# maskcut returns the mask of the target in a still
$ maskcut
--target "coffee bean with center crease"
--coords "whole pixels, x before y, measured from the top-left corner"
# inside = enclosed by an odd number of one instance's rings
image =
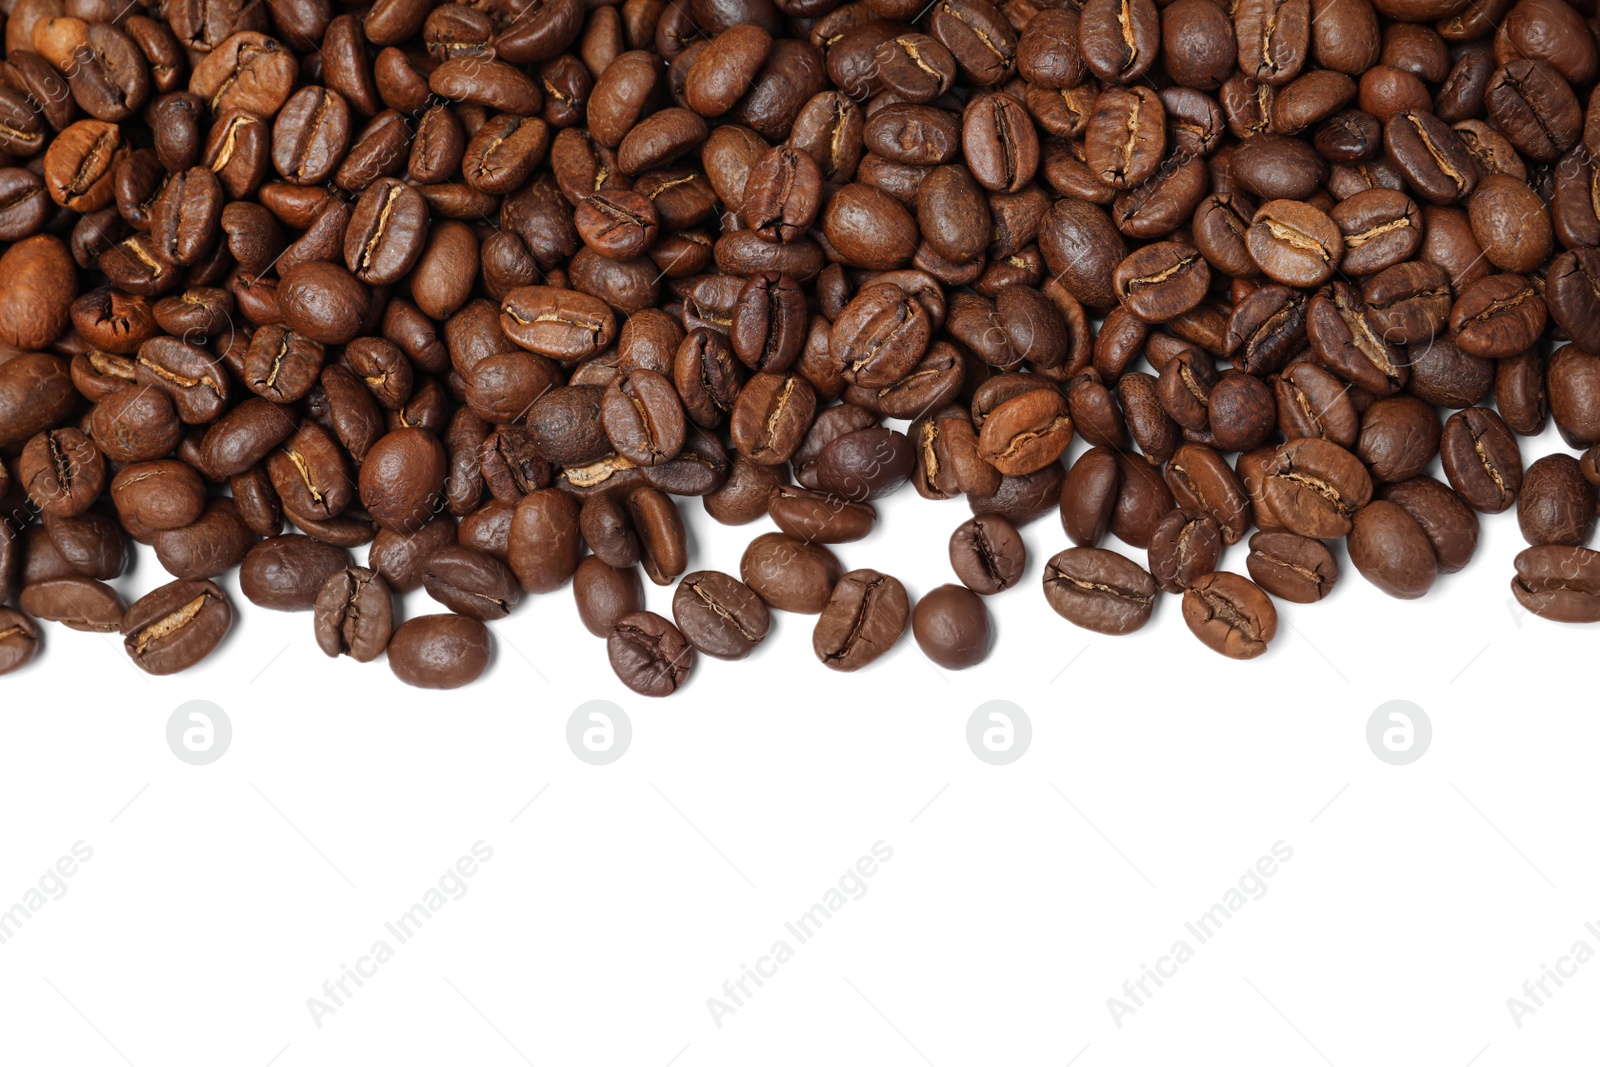
[[[1272,200],[1258,208],[1246,236],[1246,245],[1257,266],[1271,278],[1286,285],[1314,288],[1326,282],[1338,268],[1344,253],[1344,240],[1339,228],[1325,213],[1312,205],[1291,200]]]
[[[1226,657],[1236,659],[1252,659],[1266,652],[1277,630],[1277,612],[1269,596],[1251,580],[1230,572],[1220,571],[1202,578],[1183,593],[1182,614],[1191,631],[1208,647]]]
[[[1349,532],[1352,516],[1372,499],[1372,481],[1367,469],[1354,454],[1330,442],[1312,438],[1301,438],[1280,446],[1265,474],[1263,498],[1281,526],[1293,533],[1323,539],[1343,536]]]
[[[750,654],[765,638],[770,627],[770,614],[766,604],[748,586],[729,575],[715,571],[697,571],[683,576],[673,597],[673,615],[680,632],[700,652],[722,659],[741,659]]]
[[[607,641],[608,658],[619,679],[632,690],[645,696],[662,697],[670,695],[686,683],[695,663],[696,651],[675,625],[653,612],[638,611],[620,618]]]
[[[28,616],[17,610],[0,607],[0,675],[16,671],[30,662],[36,653],[39,642],[35,623]]]
[[[962,583],[980,595],[990,595],[1009,589],[1020,580],[1026,565],[1026,545],[1014,526],[1002,516],[986,514],[977,516],[961,524],[951,536],[949,544],[949,555],[952,568]]]
[[[1206,260],[1193,248],[1178,241],[1166,241],[1144,246],[1121,261],[1114,271],[1113,282],[1118,298],[1125,307],[1145,322],[1162,323],[1193,309],[1205,297],[1210,281],[1210,270]]]
[[[1076,625],[1104,634],[1119,635],[1130,633],[1144,625],[1152,615],[1159,590],[1156,580],[1147,572],[1125,557],[1106,549],[1079,547],[1058,552],[1046,564],[1043,577],[1045,596],[1053,610]]]
[[[1212,517],[1198,512],[1179,509],[1170,513],[1153,529],[1148,549],[1150,572],[1162,590],[1171,593],[1179,593],[1202,577],[1216,570],[1224,547],[1220,528]]]
[[[1400,170],[1409,186],[1424,199],[1433,204],[1452,204],[1468,196],[1476,186],[1479,177],[1477,165],[1458,134],[1433,115],[1420,110],[1400,110],[1384,124],[1384,142],[1387,158]]]
[[[210,654],[227,634],[232,622],[232,611],[225,593],[213,582],[179,580],[159,587],[133,603],[123,617],[121,626],[125,650],[136,666],[150,674],[165,675],[188,669]]]
[[[1469,408],[1457,412],[1446,421],[1441,440],[1441,456],[1445,473],[1452,487],[1477,511],[1493,514],[1506,510],[1514,503],[1523,481],[1521,453],[1515,437],[1496,412],[1481,408]]]
[[[541,286],[529,286],[512,290],[502,302],[501,324],[507,337],[523,348],[559,361],[575,361],[602,351],[616,339],[615,314],[598,298],[583,293]]]
[[[852,672],[868,665],[893,648],[904,632],[910,616],[910,602],[904,586],[895,578],[870,569],[849,571],[839,579],[818,618],[813,633],[813,650],[825,666],[843,672]]]
[[[313,606],[315,635],[319,647],[330,657],[347,655],[359,662],[369,662],[382,653],[389,643],[393,627],[393,609],[390,589],[382,577],[368,567],[345,567],[330,574],[316,594]]]
[[[1542,618],[1562,622],[1600,622],[1600,553],[1586,548],[1543,544],[1523,550],[1514,558],[1515,574],[1511,583],[1513,595],[1524,608]]]
[[[1322,541],[1292,533],[1280,532],[1259,532],[1251,537],[1246,564],[1251,578],[1271,595],[1296,603],[1313,603],[1328,595],[1338,578],[1338,563]]]

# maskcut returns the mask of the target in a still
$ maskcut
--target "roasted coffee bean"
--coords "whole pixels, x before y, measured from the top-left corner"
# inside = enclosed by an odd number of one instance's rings
[[[1585,480],[1579,462],[1567,454],[1555,454],[1538,459],[1527,468],[1517,500],[1517,518],[1523,536],[1530,545],[1562,545],[1580,548],[1587,543],[1596,523],[1596,487]]]
[[[1026,565],[1026,546],[1014,526],[1000,515],[985,514],[966,521],[952,534],[949,545],[950,562],[957,577],[969,588],[981,595],[991,595],[1012,587],[1020,580]]]
[[[1338,577],[1338,564],[1321,540],[1280,531],[1257,533],[1251,537],[1246,564],[1251,578],[1271,595],[1296,603],[1314,603],[1329,594]]]
[[[686,683],[695,663],[695,649],[675,626],[657,614],[647,611],[637,611],[619,619],[607,640],[608,654],[613,669],[624,684],[641,695],[659,697],[670,695]]]
[[[458,614],[485,621],[504,618],[521,598],[522,590],[515,575],[507,564],[481,549],[457,545],[442,548],[432,554],[422,565],[422,583],[431,597]]]
[[[1458,134],[1433,115],[1421,110],[1399,110],[1385,123],[1384,142],[1387,158],[1400,170],[1406,181],[1423,199],[1435,204],[1452,204],[1468,196],[1476,186],[1479,177],[1477,165]]]
[[[1162,590],[1171,593],[1180,593],[1202,577],[1216,570],[1224,547],[1220,528],[1214,519],[1207,515],[1191,511],[1178,510],[1170,513],[1155,526],[1148,548],[1150,572]]]
[[[773,608],[804,614],[816,614],[822,611],[842,573],[838,560],[826,548],[782,534],[773,533],[760,536],[749,545],[741,559],[740,576],[744,583]]]
[[[275,610],[292,611],[313,610],[319,593],[332,575],[350,566],[349,554],[343,549],[297,534],[269,538],[254,545],[241,562],[239,581],[241,593],[254,604]]]
[[[876,520],[876,511],[869,505],[826,493],[793,486],[774,485],[768,496],[767,511],[782,532],[801,540],[829,544],[858,540],[870,534]]]
[[[910,617],[910,603],[905,588],[897,579],[869,569],[850,571],[840,577],[820,613],[813,632],[813,650],[824,665],[837,671],[852,672],[868,665],[893,648],[904,632]]]
[[[1249,496],[1238,476],[1214,447],[1190,442],[1179,448],[1167,465],[1165,482],[1178,506],[1204,512],[1217,521],[1227,545],[1237,543],[1247,533],[1252,520]],[[1291,473],[1295,459],[1303,452],[1311,463],[1336,465],[1340,476],[1351,484],[1344,490],[1355,494],[1365,473],[1353,456],[1347,456],[1348,464],[1341,463],[1337,446],[1327,445],[1330,452],[1313,446],[1327,444],[1319,441],[1311,445],[1302,442],[1285,456],[1282,449],[1275,465],[1286,474],[1281,491],[1305,502],[1309,520],[1336,522],[1339,495],[1324,495],[1322,486]],[[1170,504],[1155,515],[1145,514],[1140,547],[1145,547],[1156,522],[1172,509]],[[1147,478],[1131,484],[1126,477],[1131,465],[1123,461],[1119,466],[1124,475],[1123,497],[1119,499],[1119,511],[1132,488],[1136,493],[1144,489]],[[1159,493],[1153,497],[1146,491],[1140,493],[1146,505],[1159,502]]]
[[[118,632],[127,607],[114,589],[102,582],[86,577],[65,577],[32,583],[23,587],[17,601],[24,612],[37,619],[60,623],[71,629],[85,632],[108,633]]]
[[[1150,619],[1160,588],[1152,576],[1125,557],[1106,549],[1080,547],[1060,551],[1046,563],[1043,580],[1046,599],[1056,612],[1076,625],[1098,632],[1113,635],[1127,634],[1141,627]]]
[[[38,647],[37,629],[33,620],[21,612],[8,608],[0,607],[0,674],[6,674],[17,670],[26,665],[33,659]]]
[[[730,576],[717,571],[699,571],[684,576],[673,597],[673,615],[680,632],[697,650],[721,659],[741,659],[750,654],[765,637],[770,627],[770,615],[766,604],[745,584]]]
[[[1600,553],[1588,549],[1554,545],[1525,548],[1515,559],[1516,574],[1511,583],[1513,595],[1524,608],[1541,618],[1562,622],[1600,622]]]
[[[1344,240],[1339,228],[1324,212],[1309,204],[1291,200],[1274,200],[1262,205],[1256,212],[1245,236],[1247,249],[1258,267],[1271,278],[1286,285],[1314,288],[1326,282],[1338,268],[1344,253]]]
[[[1452,487],[1477,511],[1494,514],[1506,510],[1514,503],[1523,481],[1521,453],[1514,436],[1496,412],[1480,408],[1469,408],[1457,412],[1446,421],[1441,438],[1441,456],[1445,473]]]
[[[1175,240],[1143,246],[1118,264],[1113,274],[1113,284],[1121,304],[1146,323],[1165,322],[1193,309],[1204,297],[1210,282],[1210,272],[1207,261],[1193,248]]]
[[[150,531],[176,528],[188,525],[198,519],[205,505],[206,493],[204,480],[194,468],[180,461],[167,459],[127,464],[109,483],[112,499],[121,517],[126,521]]]
[[[587,629],[597,637],[608,637],[621,617],[642,609],[644,593],[634,566],[618,567],[605,562],[597,556],[588,556],[581,561],[573,577],[573,588],[579,615]]]
[[[1501,274],[1483,278],[1468,285],[1459,293],[1449,320],[1456,345],[1470,355],[1497,359],[1515,355],[1531,347],[1543,333],[1547,318],[1547,307],[1544,299],[1530,281],[1517,274]]]
[[[70,518],[88,511],[108,483],[105,458],[93,442],[79,430],[70,427],[38,434],[25,446],[17,463],[17,481],[42,513]]]
[[[1409,394],[1374,400],[1362,417],[1360,435],[1353,448],[1376,480],[1394,482],[1412,478],[1426,469],[1438,453],[1440,426],[1434,407]]]
[[[123,617],[121,626],[125,650],[136,666],[150,674],[165,675],[188,669],[210,654],[227,634],[232,622],[232,611],[225,593],[213,582],[179,580],[159,587],[133,603]]]
[[[453,689],[475,682],[488,667],[492,652],[492,643],[487,627],[476,619],[453,614],[433,614],[410,619],[394,630],[388,642],[387,660],[391,670],[400,681],[416,687],[436,689]]]
[[[937,665],[952,670],[959,670],[974,666],[987,658],[992,642],[992,631],[988,611],[980,597],[965,586],[946,584],[932,589],[917,602],[912,615],[913,635],[924,654]]]
[[[1205,576],[1183,593],[1182,615],[1190,629],[1207,647],[1229,658],[1250,659],[1265,653],[1277,630],[1277,612],[1269,596],[1253,582],[1239,575],[1224,571]]]
[[[1438,570],[1432,544],[1420,525],[1405,509],[1390,501],[1378,500],[1361,509],[1355,514],[1348,542],[1351,563],[1362,575],[1389,595],[1404,599],[1414,599],[1425,594],[1434,582]]]

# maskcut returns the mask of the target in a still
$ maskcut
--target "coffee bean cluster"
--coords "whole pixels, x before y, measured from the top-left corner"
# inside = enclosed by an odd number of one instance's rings
[[[1514,509],[1529,548],[1515,558],[1512,592],[1530,612],[1562,622],[1600,621],[1600,555],[1591,550],[1600,467],[1600,107],[1585,108],[1600,72],[1594,0],[860,0],[381,0],[359,7],[322,0],[9,0],[0,73],[0,606],[0,673],[32,659],[41,619],[121,636],[134,664],[157,675],[189,668],[215,650],[233,620],[224,574],[259,608],[306,612],[327,655],[386,660],[402,682],[444,688],[471,682],[491,658],[490,622],[567,583],[623,682],[651,696],[682,687],[700,654],[739,659],[765,639],[773,610],[815,615],[815,654],[841,672],[865,667],[911,631],[934,663],[962,669],[989,652],[987,597],[1015,586],[1027,563],[1020,527],[1056,511],[1071,545],[1047,560],[1043,596],[1066,620],[1105,634],[1136,631],[1170,593],[1196,637],[1223,656],[1256,657],[1275,637],[1278,601],[1319,601],[1347,562],[1386,594],[1416,598],[1475,554],[1480,516]],[[909,483],[924,498],[965,497],[973,516],[949,538],[953,582],[912,603],[901,581],[873,569],[845,570],[831,547],[869,534],[877,500]],[[730,573],[693,569],[681,509],[693,497],[720,523],[773,520]],[[174,580],[128,606],[115,588],[133,542],[149,545]],[[1571,449],[1525,464],[1519,442],[1549,421]],[[394,595],[421,587],[447,611],[401,620]],[[640,573],[674,591],[671,619],[644,610]],[[1246,576],[1221,562],[1242,541]],[[1109,534],[1147,558],[1102,547]]]

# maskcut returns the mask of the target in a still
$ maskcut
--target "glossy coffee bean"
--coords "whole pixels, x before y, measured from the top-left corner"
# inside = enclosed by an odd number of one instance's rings
[[[637,611],[619,620],[607,640],[608,657],[619,679],[632,690],[646,696],[661,697],[670,695],[686,683],[695,663],[696,651],[675,625],[656,614],[648,611]]]
[[[433,614],[410,619],[397,628],[389,640],[387,660],[391,670],[400,681],[412,686],[434,689],[453,689],[475,682],[487,669],[492,653],[492,642],[487,627],[476,619],[450,614]]]
[[[1230,572],[1220,571],[1205,577],[1184,592],[1182,606],[1184,621],[1198,638],[1213,651],[1232,659],[1252,659],[1266,652],[1277,630],[1277,613],[1270,597],[1259,587],[1248,579]]]
[[[673,597],[673,613],[678,629],[697,650],[721,659],[741,659],[748,655],[764,640],[770,627],[770,615],[766,604],[748,586],[729,575],[714,571],[698,571],[683,576]]]
[[[1082,547],[1060,551],[1046,563],[1043,580],[1046,599],[1055,611],[1076,625],[1101,633],[1116,635],[1127,634],[1142,627],[1151,617],[1160,590],[1156,580],[1147,572],[1125,557],[1106,549]]]
[[[165,675],[188,669],[209,655],[225,637],[232,624],[232,610],[225,593],[212,582],[179,580],[159,587],[133,603],[123,617],[121,626],[125,650],[136,666],[150,674]]]
[[[895,578],[870,569],[849,571],[840,577],[820,613],[813,631],[813,649],[823,664],[833,670],[852,672],[868,665],[892,649],[906,629],[910,614],[909,598],[903,585]]]
[[[938,666],[959,671],[976,665],[987,658],[993,637],[988,611],[980,597],[970,589],[961,585],[945,584],[932,589],[917,602],[912,614],[912,634],[923,653]]]

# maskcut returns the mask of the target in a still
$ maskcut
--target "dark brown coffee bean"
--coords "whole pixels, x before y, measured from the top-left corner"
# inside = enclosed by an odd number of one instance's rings
[[[1161,32],[1160,17],[1156,5],[1150,0],[1089,0],[1083,6],[1078,38],[1084,60],[1091,72],[1103,80],[1126,85],[1140,79],[1154,63],[1160,47]]]
[[[766,604],[748,586],[729,575],[715,571],[697,571],[684,576],[673,597],[673,616],[681,633],[700,652],[722,659],[741,659],[749,655],[765,638],[770,627],[770,614]]]
[[[1338,564],[1322,541],[1286,532],[1262,532],[1251,536],[1246,564],[1251,578],[1273,596],[1296,603],[1314,603],[1329,594],[1338,577]]]
[[[1513,594],[1523,607],[1542,618],[1560,622],[1600,622],[1600,552],[1564,546],[1545,545],[1524,549],[1515,559],[1516,574],[1511,584]]]
[[[179,580],[159,587],[130,605],[121,623],[125,649],[135,665],[150,674],[165,675],[188,669],[210,654],[227,634],[232,622],[232,612],[225,593],[212,582]]]
[[[1404,599],[1415,599],[1425,594],[1435,581],[1437,568],[1431,542],[1421,527],[1405,509],[1390,501],[1378,500],[1356,512],[1348,541],[1351,562],[1362,575],[1389,595]]]
[[[1053,610],[1076,625],[1101,633],[1121,636],[1139,629],[1149,620],[1160,590],[1154,578],[1127,558],[1107,549],[1080,547],[1060,551],[1046,563],[1043,580],[1046,598]]]
[[[239,578],[240,590],[247,599],[258,606],[280,611],[306,611],[315,607],[319,593],[332,575],[350,566],[350,556],[343,549],[296,534],[269,538],[254,545],[242,560]]]
[[[21,612],[12,609],[0,607],[0,674],[6,674],[17,670],[26,665],[33,659],[38,647],[37,629],[33,621]]]
[[[892,649],[905,631],[910,615],[910,602],[904,587],[897,579],[869,569],[850,571],[839,578],[819,616],[813,632],[813,649],[823,664],[833,670],[852,672],[868,665]]]
[[[498,558],[480,549],[457,545],[442,548],[432,554],[422,565],[422,583],[431,597],[456,613],[484,621],[504,618],[521,599],[522,590],[513,571]]]
[[[1236,659],[1252,659],[1264,653],[1276,633],[1277,613],[1270,597],[1251,581],[1239,575],[1223,571],[1205,577],[1184,592],[1182,606],[1185,623],[1206,646],[1226,657]]]
[[[1500,274],[1474,281],[1460,292],[1452,310],[1449,323],[1457,346],[1471,355],[1497,359],[1515,355],[1532,346],[1544,331],[1547,315],[1546,302],[1531,282],[1517,274]]]
[[[804,614],[816,614],[822,611],[842,571],[837,559],[826,548],[798,540],[787,535],[774,533],[760,536],[751,543],[741,559],[740,576],[744,583],[773,608]]]
[[[453,689],[475,682],[488,667],[492,652],[492,643],[487,627],[478,620],[454,614],[434,614],[410,619],[396,629],[389,640],[387,660],[391,670],[400,681],[416,687],[436,689]]]
[[[1026,565],[1026,546],[1012,524],[1000,515],[978,515],[965,522],[952,534],[949,545],[949,555],[953,570],[964,585],[981,595],[992,595],[1014,586],[1021,578]]]
[[[1170,513],[1154,528],[1148,548],[1150,572],[1162,590],[1171,593],[1180,593],[1202,577],[1216,570],[1224,547],[1220,528],[1210,516],[1198,512],[1178,510]]]
[[[670,695],[686,683],[695,663],[695,649],[672,623],[652,612],[638,611],[620,618],[608,639],[608,655],[613,669],[624,684],[641,695],[659,697]]]
[[[1441,456],[1445,472],[1453,488],[1477,511],[1493,514],[1506,510],[1514,503],[1523,481],[1521,454],[1515,437],[1497,413],[1483,408],[1469,408],[1457,412],[1446,421],[1441,440]]]
[[[1517,500],[1517,517],[1521,532],[1530,545],[1561,545],[1580,547],[1587,543],[1596,523],[1596,487],[1585,480],[1579,462],[1569,455],[1559,453],[1538,459],[1528,467]]]
[[[64,577],[30,584],[22,588],[17,602],[23,611],[37,619],[60,623],[71,629],[84,632],[107,633],[118,632],[127,607],[115,590],[105,583],[86,577]]]
[[[1206,260],[1193,248],[1180,242],[1166,241],[1143,246],[1121,261],[1114,270],[1113,284],[1121,304],[1146,323],[1162,323],[1193,309],[1204,298],[1210,283],[1210,271]]]

